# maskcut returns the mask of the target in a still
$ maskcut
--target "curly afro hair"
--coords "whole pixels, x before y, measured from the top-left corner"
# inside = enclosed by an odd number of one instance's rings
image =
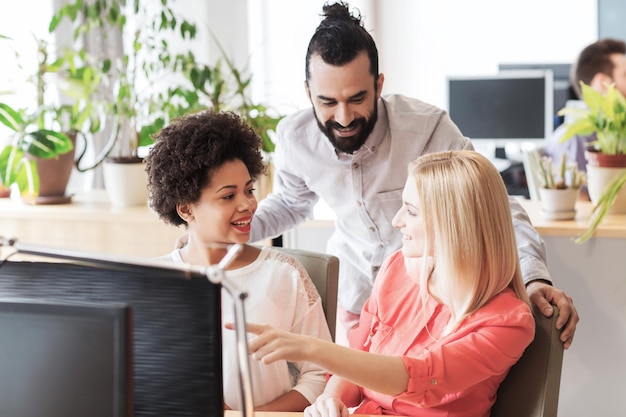
[[[212,173],[228,161],[242,160],[254,180],[266,172],[261,151],[261,139],[239,116],[231,112],[216,112],[209,110],[183,116],[175,120],[156,135],[155,142],[146,159],[146,170],[148,174],[149,205],[165,222],[178,226],[186,223],[178,214],[176,208],[179,203],[194,203],[198,201],[202,190],[210,185]]]

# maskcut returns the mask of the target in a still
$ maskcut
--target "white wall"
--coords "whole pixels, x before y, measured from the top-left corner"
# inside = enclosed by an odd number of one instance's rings
[[[365,25],[371,32],[378,45],[382,71],[386,77],[384,92],[398,92],[419,98],[442,107],[446,107],[446,77],[450,75],[483,74],[497,71],[498,63],[546,62],[572,62],[583,47],[597,38],[597,0],[528,0],[515,2],[498,0],[351,0],[349,5],[357,6],[365,17]],[[309,39],[319,23],[323,0],[247,0],[248,13],[252,25],[249,36],[250,56],[255,69],[254,75],[255,91],[257,96],[288,112],[309,106],[303,87],[305,54]],[[231,15],[230,23],[235,26],[244,21],[243,17]],[[236,5],[246,0],[235,0]]]
[[[0,15],[0,35],[7,36],[10,40],[0,39],[0,101],[7,101],[13,106],[18,107],[27,106],[36,99],[36,89],[33,83],[28,81],[27,77],[36,72],[38,56],[37,46],[37,39],[50,40],[47,29],[53,4],[49,1],[33,0],[25,0],[11,5],[10,12],[4,9]],[[0,128],[0,135],[6,132],[3,125]],[[19,70],[18,65],[24,66],[25,70]],[[32,13],[36,8],[40,13]],[[7,96],[14,93],[14,96]]]
[[[387,92],[401,92],[418,97],[442,107],[446,105],[446,75],[486,74],[497,71],[498,63],[547,62],[573,62],[584,46],[597,38],[597,8],[595,0],[528,0],[515,2],[498,0],[485,0],[409,1],[391,0],[397,8],[380,8],[380,48],[383,64],[382,71],[387,72]],[[406,48],[394,47],[405,43],[402,38],[406,38]]]
[[[446,108],[446,77],[450,75],[483,74],[497,71],[498,63],[547,62],[572,62],[583,47],[597,38],[597,0],[528,0],[515,2],[504,0],[350,0],[349,5],[359,8],[364,16],[366,28],[371,31],[379,49],[381,71],[385,74],[384,92],[406,94]],[[309,106],[303,87],[305,54],[309,39],[320,21],[320,14],[325,0],[210,0],[203,2],[192,0],[176,0],[176,7],[187,17],[196,20],[200,28],[196,53],[200,59],[212,62],[220,55],[208,32],[214,33],[240,68],[252,67],[255,98],[268,102],[286,113]],[[17,10],[13,9],[0,20],[23,21]],[[43,13],[35,14],[47,22],[50,9],[40,9]]]

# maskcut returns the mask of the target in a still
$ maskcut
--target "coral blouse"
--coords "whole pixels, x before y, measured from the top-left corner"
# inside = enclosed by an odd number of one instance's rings
[[[497,295],[484,306],[465,319],[455,331],[445,336],[441,334],[451,316],[447,306],[441,304],[407,274],[402,253],[398,251],[387,259],[376,279],[372,295],[367,301],[362,312],[359,325],[350,334],[350,347],[379,354],[401,356],[409,375],[407,391],[393,397],[362,388],[362,403],[354,410],[354,414],[388,414],[412,416],[489,416],[499,385],[534,337],[534,321],[530,308],[509,289]]]

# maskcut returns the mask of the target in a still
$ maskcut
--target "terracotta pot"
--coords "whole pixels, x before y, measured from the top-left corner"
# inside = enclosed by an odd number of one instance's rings
[[[601,152],[588,150],[584,152],[587,161],[587,165],[590,166],[612,168],[626,168],[626,154],[621,154],[613,155],[605,154]]]
[[[44,159],[36,158],[38,172],[40,184],[39,193],[34,203],[38,205],[43,204],[65,204],[71,202],[71,196],[66,194],[66,188],[70,178],[74,164],[75,147],[71,151],[56,158]],[[76,133],[71,134],[67,134],[71,140],[74,147],[76,143]]]

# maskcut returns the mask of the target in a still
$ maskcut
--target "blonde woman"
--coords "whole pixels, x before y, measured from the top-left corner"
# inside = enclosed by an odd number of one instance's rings
[[[350,407],[354,413],[423,416],[488,416],[500,383],[534,337],[534,322],[521,275],[516,242],[506,190],[499,173],[486,158],[473,151],[447,151],[422,156],[410,164],[408,177],[403,192],[403,206],[391,222],[403,235],[403,247],[387,259],[377,277],[372,295],[366,302],[358,326],[350,333],[350,348],[309,337],[284,332],[265,325],[249,324],[249,330],[259,335],[251,341],[250,350],[255,358],[267,364],[280,359],[312,361],[333,373],[321,397],[304,411],[307,416],[347,416]]]

